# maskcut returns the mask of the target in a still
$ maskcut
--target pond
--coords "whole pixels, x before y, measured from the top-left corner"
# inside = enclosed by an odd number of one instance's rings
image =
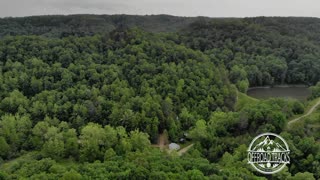
[[[298,87],[300,86],[294,87],[289,87],[286,86],[282,87],[271,87],[273,88],[264,87],[252,88],[247,91],[247,94],[252,97],[259,99],[265,99],[274,97],[293,98],[300,100],[306,100],[311,93],[308,87]]]

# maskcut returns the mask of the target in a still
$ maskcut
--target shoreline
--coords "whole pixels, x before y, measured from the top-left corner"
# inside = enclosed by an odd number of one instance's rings
[[[270,86],[272,85],[264,86],[258,86],[250,87],[249,86],[248,91],[251,90],[258,89],[262,89],[277,88],[283,88],[298,87],[303,88],[307,88],[310,86],[303,84],[291,84],[293,85],[289,84],[285,84],[281,85],[274,85]]]

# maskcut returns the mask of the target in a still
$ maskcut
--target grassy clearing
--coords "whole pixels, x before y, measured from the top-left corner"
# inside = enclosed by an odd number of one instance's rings
[[[308,112],[312,107],[313,106],[320,100],[320,97],[313,100],[309,101],[307,101],[307,102],[305,110],[305,112]]]
[[[319,98],[314,99],[310,101],[306,101],[305,104],[305,109],[303,114],[297,114],[291,117],[288,121],[288,122],[299,117],[305,115],[308,111],[309,113],[309,110],[320,100],[320,96]],[[314,111],[314,112],[318,111],[318,109],[319,107]],[[302,119],[303,120],[305,117],[302,118]]]
[[[242,109],[246,104],[250,104],[259,102],[259,100],[249,96],[243,93],[239,92],[237,93],[238,95],[237,101],[235,107],[236,111],[238,111]]]

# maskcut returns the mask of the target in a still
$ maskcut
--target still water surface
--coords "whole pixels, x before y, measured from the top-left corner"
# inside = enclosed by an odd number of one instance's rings
[[[273,97],[296,98],[294,99],[302,100],[306,100],[310,94],[311,93],[309,89],[306,87],[274,87],[272,88],[257,88],[249,89],[247,92],[248,95],[255,98],[260,99],[265,99]]]

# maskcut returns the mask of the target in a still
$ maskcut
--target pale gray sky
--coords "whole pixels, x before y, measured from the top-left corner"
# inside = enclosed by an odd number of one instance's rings
[[[15,16],[45,15],[52,14],[139,14],[143,15],[148,14],[168,14],[180,16],[199,16],[222,17],[237,17],[260,16],[305,16],[320,17],[320,0],[0,0],[0,17]]]

